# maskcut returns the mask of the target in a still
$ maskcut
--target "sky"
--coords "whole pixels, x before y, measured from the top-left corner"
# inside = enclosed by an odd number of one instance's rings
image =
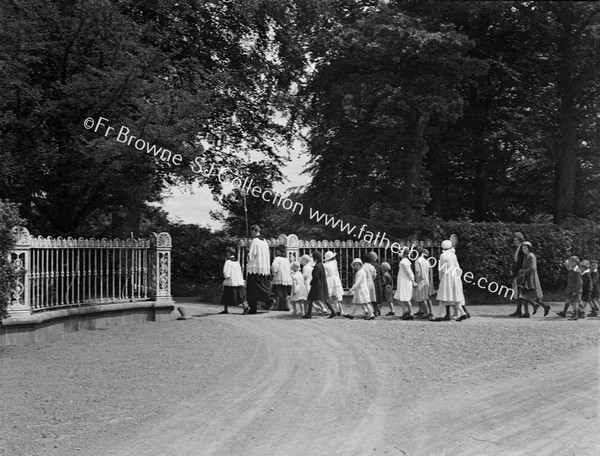
[[[162,205],[163,209],[169,213],[169,218],[174,221],[179,219],[186,223],[208,226],[216,230],[222,227],[221,223],[210,218],[209,210],[221,210],[222,208],[214,199],[207,185],[200,186],[195,183],[192,188],[185,190],[175,187],[171,188],[169,196],[165,198]],[[311,177],[306,174],[302,174],[308,162],[308,154],[296,147],[290,151],[290,162],[282,169],[282,173],[288,179],[283,183],[276,182],[273,188],[281,193],[292,187],[301,186],[310,183]]]

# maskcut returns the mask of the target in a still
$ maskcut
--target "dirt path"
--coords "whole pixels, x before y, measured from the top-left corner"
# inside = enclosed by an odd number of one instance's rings
[[[110,424],[92,417],[71,422],[82,429],[63,445],[38,446],[39,454],[21,444],[22,453],[8,454],[114,455],[242,455],[246,456],[315,455],[595,455],[600,454],[598,438],[600,385],[599,360],[600,321],[569,322],[555,318],[523,320],[503,318],[504,309],[473,308],[474,318],[462,323],[403,322],[384,318],[372,322],[341,319],[297,320],[277,312],[255,316],[211,315],[195,320],[159,323],[161,340],[154,347],[144,338],[149,324],[137,326],[136,344],[130,347],[136,356],[127,355],[132,366],[126,371],[117,354],[97,362],[105,372],[117,362],[123,374],[138,372],[134,383],[125,384],[105,400],[121,405],[120,418]],[[98,353],[130,334],[131,330],[103,332]],[[161,346],[160,364],[147,358]],[[100,401],[97,412],[106,418],[106,404]],[[130,404],[127,397],[137,392],[136,385],[143,389]],[[94,396],[97,379],[86,383]],[[195,348],[180,345],[197,340],[204,335]],[[148,369],[152,376],[140,375],[140,369]]]

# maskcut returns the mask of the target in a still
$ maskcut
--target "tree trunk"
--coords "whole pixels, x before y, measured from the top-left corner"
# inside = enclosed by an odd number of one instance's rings
[[[558,224],[563,223],[569,216],[574,215],[575,201],[575,189],[577,170],[577,124],[575,119],[576,111],[574,99],[564,94],[561,100],[561,104],[559,112],[559,137],[557,141],[555,183],[555,201],[554,222]]]
[[[405,153],[401,154],[397,154],[391,169],[391,174],[393,181],[400,182],[397,192],[398,209],[402,211],[409,220],[416,221],[420,220],[425,203],[424,198],[424,185],[421,181],[421,175],[424,157],[426,156],[428,149],[428,145],[425,134],[430,117],[429,115],[420,115],[415,117],[413,124],[413,130],[412,142],[405,149]]]
[[[555,141],[555,197],[554,222],[560,224],[564,222],[566,218],[574,214],[575,202],[575,183],[577,171],[577,119],[576,99],[579,91],[575,79],[576,69],[574,59],[576,48],[576,37],[573,30],[575,20],[571,9],[563,7],[556,11],[557,19],[562,26],[562,39],[558,41],[558,54],[560,58],[557,77],[557,93],[560,103],[557,117],[558,135]]]

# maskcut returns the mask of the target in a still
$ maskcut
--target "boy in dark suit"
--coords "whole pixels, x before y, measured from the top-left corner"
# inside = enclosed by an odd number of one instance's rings
[[[573,306],[573,316],[569,319],[578,320],[579,310],[579,303],[581,299],[582,291],[582,285],[583,283],[579,266],[579,259],[577,256],[573,256],[566,260],[564,264],[568,271],[566,295],[566,302],[562,312],[557,312],[558,315],[564,318],[566,317],[569,306]]]

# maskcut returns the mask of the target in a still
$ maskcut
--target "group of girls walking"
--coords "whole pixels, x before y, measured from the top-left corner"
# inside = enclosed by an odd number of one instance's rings
[[[396,315],[394,305],[399,305],[402,310],[401,319],[428,318],[432,321],[451,320],[450,308],[454,307],[456,320],[461,321],[470,316],[464,306],[464,296],[462,288],[461,273],[451,241],[442,242],[443,253],[440,257],[440,282],[437,294],[439,308],[437,318],[433,314],[431,298],[435,293],[432,268],[427,260],[429,253],[425,248],[417,248],[418,257],[414,260],[414,273],[409,256],[409,248],[404,248],[401,252],[395,292],[390,263],[379,263],[376,252],[365,253],[362,258],[355,258],[350,265],[355,272],[353,285],[349,292],[353,295],[351,308],[348,313],[344,313],[342,304],[344,292],[335,253],[329,250],[323,255],[317,251],[301,257],[299,261],[290,263],[286,255],[286,248],[282,245],[276,248],[277,255],[271,266],[273,303],[279,303],[276,308],[280,310],[288,310],[291,303],[292,314],[305,318],[312,318],[313,312],[333,318],[342,316],[354,320],[358,309],[362,309],[363,319],[372,320],[381,315],[382,307],[389,306],[388,316]],[[225,307],[223,313],[228,313],[227,305],[243,304],[245,313],[256,313],[255,308],[249,309],[244,300],[243,279],[240,265],[235,258],[235,249],[227,248],[227,259],[223,271],[225,278],[225,288],[222,301]],[[419,309],[415,314],[411,301],[417,302]]]
[[[401,320],[412,320],[416,317],[428,318],[432,321],[451,320],[450,308],[454,306],[456,321],[461,321],[470,317],[464,306],[465,301],[461,281],[461,271],[451,241],[447,240],[442,243],[443,252],[439,261],[440,281],[437,296],[439,308],[437,317],[433,316],[431,299],[435,292],[432,268],[427,260],[429,253],[426,249],[420,247],[416,249],[418,255],[414,263],[414,273],[409,256],[409,250],[406,246],[400,253],[400,260],[395,293],[393,293],[393,281],[390,273],[391,269],[389,263],[385,262],[380,265],[381,274],[377,275],[377,255],[373,252],[361,259],[355,259],[352,263],[352,267],[356,271],[354,284],[350,291],[353,292],[353,311],[346,317],[353,318],[358,304],[363,307],[365,319],[371,320],[381,314],[382,305],[389,304],[390,310],[386,315],[391,316],[395,315],[394,302],[402,308]],[[418,303],[419,311],[414,313],[411,301]],[[382,278],[379,286],[378,276]]]

